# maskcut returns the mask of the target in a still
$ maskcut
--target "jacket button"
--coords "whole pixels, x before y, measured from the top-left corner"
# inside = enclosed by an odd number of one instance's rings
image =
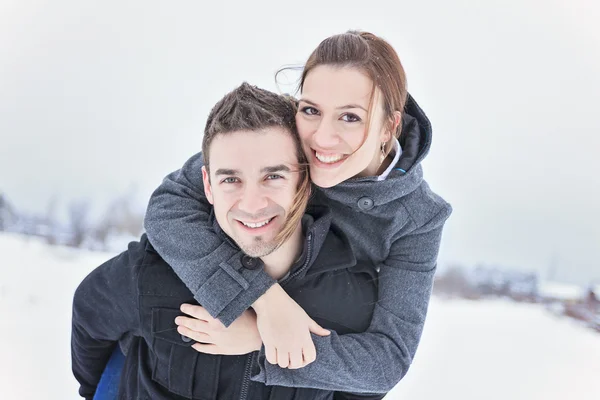
[[[257,259],[249,256],[247,255],[243,255],[241,261],[243,266],[248,269],[253,270],[257,268],[259,264]]]
[[[374,206],[374,202],[371,198],[367,197],[363,197],[358,200],[358,206],[360,210],[366,211],[372,209]]]
[[[192,339],[184,335],[181,335],[181,340],[186,343],[188,343],[192,341]]]

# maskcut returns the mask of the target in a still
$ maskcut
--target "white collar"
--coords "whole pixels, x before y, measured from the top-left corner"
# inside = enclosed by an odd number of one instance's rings
[[[402,150],[398,140],[394,137],[394,148],[391,150],[395,152],[395,154],[394,158],[392,161],[385,171],[377,177],[377,181],[381,181],[385,180],[392,170],[396,165],[402,153]]]

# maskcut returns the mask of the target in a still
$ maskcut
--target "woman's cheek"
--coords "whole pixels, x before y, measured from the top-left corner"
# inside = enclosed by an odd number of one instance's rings
[[[365,134],[364,130],[364,126],[356,124],[355,126],[338,126],[338,132],[350,148],[355,151],[360,147],[363,141]]]
[[[304,123],[301,123],[297,122],[297,130],[303,145],[304,145],[308,137],[307,130]]]

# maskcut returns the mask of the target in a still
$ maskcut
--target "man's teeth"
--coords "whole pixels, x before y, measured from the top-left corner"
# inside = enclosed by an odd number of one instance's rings
[[[272,220],[270,219],[268,219],[262,222],[254,223],[239,221],[243,224],[248,227],[253,228],[259,228],[266,225],[267,224]]]
[[[315,154],[318,160],[324,163],[333,163],[337,162],[343,158],[343,154],[331,155],[324,155],[317,152],[315,152]]]

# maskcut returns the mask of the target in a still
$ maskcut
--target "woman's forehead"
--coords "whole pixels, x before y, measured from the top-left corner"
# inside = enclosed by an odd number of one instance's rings
[[[348,67],[319,66],[310,71],[307,75],[300,100],[317,106],[322,110],[342,110],[346,108],[357,109],[353,106],[358,106],[374,117],[378,118],[384,114],[384,97],[382,91],[377,87],[373,87],[373,82],[360,68]]]
[[[359,104],[366,108],[369,105],[373,88],[373,83],[371,79],[359,69],[354,67],[342,67],[324,65],[313,68],[307,75],[304,82],[301,98],[301,100],[306,100],[324,107],[330,107],[335,108],[342,107],[352,104]]]

